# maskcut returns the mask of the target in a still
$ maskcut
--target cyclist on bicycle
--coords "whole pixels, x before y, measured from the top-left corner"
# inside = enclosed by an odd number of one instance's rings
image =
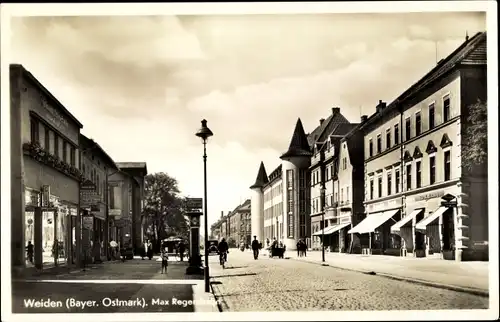
[[[225,238],[222,238],[221,242],[218,245],[218,249],[221,262],[223,261],[221,260],[227,261],[227,254],[229,249],[228,244],[225,240]]]

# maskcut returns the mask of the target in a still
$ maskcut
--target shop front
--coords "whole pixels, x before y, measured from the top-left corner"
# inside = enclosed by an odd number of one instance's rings
[[[349,251],[349,247],[351,244],[352,239],[350,234],[347,233],[352,227],[352,217],[350,211],[342,211],[342,208],[340,214],[338,218],[338,228],[339,234],[338,232],[339,238],[339,246],[338,253],[345,253]]]
[[[25,263],[26,267],[30,267],[35,266],[40,268],[46,266],[66,264],[72,264],[75,262],[74,253],[74,229],[76,222],[76,205],[70,202],[64,201],[58,197],[50,194],[50,188],[45,186],[39,191],[29,188],[25,188],[25,210],[24,219],[25,229],[24,236],[26,251]],[[47,198],[47,202],[40,203],[41,191],[45,191],[43,199]]]
[[[347,232],[352,235],[356,234],[360,241],[360,247],[363,254],[371,254],[399,256],[401,251],[401,237],[391,232],[391,227],[401,219],[401,205],[402,203],[399,197],[394,199],[372,204],[367,206],[369,212],[366,217],[358,224]]]
[[[103,204],[99,204],[92,207],[91,212],[94,218],[93,225],[93,234],[92,238],[94,263],[95,262],[106,260],[106,248],[104,244],[105,240],[105,235],[106,223],[105,219],[106,215],[106,206]]]
[[[447,200],[453,200],[458,194],[460,189],[455,185],[443,188],[419,193],[406,197],[407,211],[415,218],[411,220],[412,227],[411,228],[410,223],[406,224],[401,232],[402,236],[407,242],[407,249],[413,248],[414,256],[419,257],[437,257],[447,259],[455,259],[455,252],[457,229],[457,209],[450,204],[447,204]]]

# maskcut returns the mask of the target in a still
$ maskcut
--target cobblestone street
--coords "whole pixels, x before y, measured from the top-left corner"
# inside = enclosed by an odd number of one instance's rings
[[[347,271],[326,266],[288,259],[271,259],[266,256],[260,256],[256,262],[251,253],[232,250],[229,254],[226,270],[219,265],[217,256],[211,256],[211,268],[212,284],[215,296],[221,301],[223,311],[279,311],[302,310],[427,310],[450,309],[487,309],[489,305],[489,298],[393,280],[379,276]]]
[[[13,313],[103,313],[126,312],[196,312],[194,303],[187,302],[195,299],[194,289],[201,281],[199,276],[186,276],[185,272],[187,263],[172,261],[169,265],[167,274],[160,274],[160,263],[156,259],[150,260],[135,259],[124,262],[108,262],[97,265],[92,265],[85,271],[76,270],[72,273],[60,274],[54,276],[46,275],[41,277],[22,280],[13,280],[12,287],[12,307]],[[60,307],[42,307],[29,301],[44,301],[49,300],[53,303],[62,303]],[[142,298],[144,302],[134,303],[116,302],[116,300],[122,301],[137,300]],[[84,308],[82,305],[84,300],[86,304]],[[68,308],[69,303],[73,305]]]

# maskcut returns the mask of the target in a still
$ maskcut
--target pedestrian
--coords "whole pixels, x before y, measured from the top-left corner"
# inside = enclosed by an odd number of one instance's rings
[[[117,257],[117,249],[118,245],[117,243],[113,238],[110,242],[111,257],[114,261]]]
[[[183,241],[182,240],[179,244],[179,251],[180,257],[180,261],[183,261],[185,249],[185,245]]]
[[[307,257],[307,247],[308,249],[307,244],[304,240],[303,243],[303,251],[304,257]]]
[[[147,258],[148,256],[149,260],[151,260],[153,256],[153,250],[152,245],[149,241],[148,239],[146,246],[147,252]]]
[[[266,246],[269,247],[270,241],[268,237],[266,240]]]
[[[258,258],[260,246],[260,244],[256,237],[257,236],[254,236],[254,240],[252,242],[252,247],[254,259],[257,260]]]
[[[161,274],[165,273],[165,274],[167,273],[168,261],[168,254],[167,247],[164,245],[162,245],[161,256],[162,259]]]
[[[33,263],[34,246],[31,241],[28,241],[28,243],[26,247],[27,254],[28,260],[32,265]]]
[[[301,240],[298,240],[297,245],[296,243],[297,252],[297,256],[300,257],[301,257]]]

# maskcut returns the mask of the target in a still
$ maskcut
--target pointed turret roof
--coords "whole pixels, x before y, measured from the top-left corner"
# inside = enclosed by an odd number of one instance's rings
[[[308,157],[312,156],[312,152],[310,151],[310,147],[300,117],[297,121],[293,135],[288,149],[280,158],[284,158],[298,156],[308,156]]]
[[[261,161],[260,167],[257,175],[255,183],[249,188],[251,189],[258,188],[262,188],[263,186],[269,182],[267,174],[265,168],[264,163]]]

